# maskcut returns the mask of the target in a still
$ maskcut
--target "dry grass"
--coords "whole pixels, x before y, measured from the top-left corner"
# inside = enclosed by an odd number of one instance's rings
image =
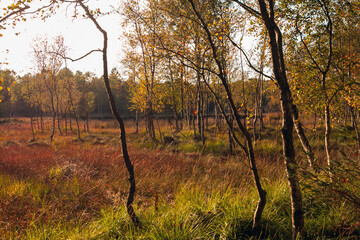
[[[90,121],[90,133],[82,132],[82,140],[77,139],[76,132],[55,136],[55,142],[49,143],[48,128],[45,133],[37,132],[35,141],[30,141],[32,136],[28,119],[20,119],[14,122],[0,124],[0,205],[0,228],[4,237],[18,239],[25,238],[31,229],[42,226],[46,228],[60,224],[67,229],[79,229],[102,217],[104,209],[119,209],[125,205],[129,186],[119,143],[119,132],[115,121]],[[229,188],[239,203],[248,206],[244,210],[250,219],[257,200],[253,185],[252,175],[242,154],[233,155],[205,154],[182,151],[169,147],[144,148],[138,141],[143,135],[135,135],[135,124],[127,120],[126,124],[130,141],[129,148],[130,157],[135,168],[137,185],[136,208],[138,212],[146,212],[160,202],[170,206],[176,203],[176,198],[184,197],[195,189],[199,190],[201,199],[208,199],[203,203],[210,202],[216,192],[226,192]],[[284,181],[283,161],[279,154],[281,150],[280,139],[272,141],[265,136],[274,136],[274,134],[265,132],[263,140],[257,146],[257,161],[264,186],[269,192],[271,205],[265,214],[269,218],[283,209],[288,207],[287,193],[283,191]],[[171,128],[164,119],[155,125],[163,126],[162,133],[171,134]],[[284,232],[289,223],[288,215],[279,215],[284,218]],[[219,137],[214,132],[214,138],[208,138],[209,142]],[[142,123],[139,131],[143,131]],[[234,206],[237,210],[240,206]]]
[[[4,233],[15,232],[21,235],[30,225],[49,222],[53,223],[66,221],[70,224],[89,221],[98,217],[102,209],[109,207],[115,208],[125,203],[128,190],[127,174],[123,161],[119,144],[118,131],[113,121],[102,122],[95,121],[91,123],[91,134],[82,133],[82,141],[76,140],[76,134],[72,135],[55,136],[55,142],[49,143],[47,134],[37,133],[35,142],[28,141],[32,138],[29,125],[24,118],[15,122],[0,125],[1,138],[0,147],[0,171],[2,175],[2,189],[0,226]],[[214,189],[224,189],[230,186],[241,191],[246,191],[246,187],[252,184],[250,170],[234,156],[226,157],[203,156],[196,153],[175,153],[169,150],[136,149],[130,146],[130,156],[135,168],[137,184],[137,192],[136,201],[138,209],[152,207],[155,203],[155,197],[170,203],[174,200],[175,191],[181,186],[197,185],[210,192]],[[20,185],[16,191],[10,189],[14,183]]]

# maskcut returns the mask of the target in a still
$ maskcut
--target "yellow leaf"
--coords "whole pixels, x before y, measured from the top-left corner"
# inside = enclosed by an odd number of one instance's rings
[[[10,91],[10,87],[7,87],[7,90]]]
[[[4,87],[0,86],[0,90],[4,89],[2,88]]]

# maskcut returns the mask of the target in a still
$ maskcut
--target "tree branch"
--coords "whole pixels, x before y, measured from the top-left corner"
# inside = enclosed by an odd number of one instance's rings
[[[240,50],[245,57],[247,62],[248,66],[258,73],[264,76],[265,77],[269,78],[270,80],[275,81],[275,79],[273,77],[266,74],[261,71],[254,66],[251,62],[245,51],[239,46],[234,41],[230,36],[227,36],[230,41],[234,46]]]
[[[234,127],[233,127],[228,118],[222,105],[218,96],[207,81],[204,80],[204,82],[214,97],[224,118],[228,126],[229,127],[233,137],[236,142],[242,149],[247,156],[248,154],[248,150],[246,146],[240,142],[236,135]],[[244,163],[247,167],[251,168],[251,167]]]
[[[315,65],[318,70],[322,73],[324,73],[324,72],[318,64],[314,57],[313,56],[310,50],[305,42],[303,38],[303,34],[300,30],[298,26],[298,22],[296,20],[295,24],[296,30],[299,34],[300,36],[300,40],[304,46],[311,60]]]
[[[92,50],[84,55],[80,57],[75,59],[65,56],[62,55],[56,52],[49,52],[47,53],[54,54],[61,56],[63,59],[73,61],[71,62],[75,62],[84,58],[88,56],[94,52],[101,52],[103,51],[99,49],[95,49],[93,50]]]
[[[0,19],[0,23],[4,21],[14,15],[22,12],[25,11],[25,10],[31,8],[27,5],[24,6],[26,7],[20,8],[17,10],[12,12],[4,17]]]
[[[255,16],[259,18],[261,17],[261,16],[260,12],[259,12],[247,5],[242,2],[241,2],[238,0],[231,0],[237,3],[244,9]]]

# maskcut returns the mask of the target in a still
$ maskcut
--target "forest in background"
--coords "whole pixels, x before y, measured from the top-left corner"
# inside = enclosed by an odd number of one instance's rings
[[[36,38],[32,48],[36,73],[19,76],[11,70],[0,70],[0,107],[4,131],[2,152],[11,159],[17,159],[15,152],[20,145],[27,148],[41,147],[55,155],[64,156],[52,168],[46,160],[43,170],[46,177],[41,178],[37,169],[29,176],[17,168],[15,160],[9,165],[4,157],[2,165],[4,187],[11,178],[35,181],[48,187],[48,192],[40,193],[40,202],[66,204],[66,199],[52,197],[63,192],[55,187],[59,180],[67,179],[69,186],[80,178],[98,179],[90,170],[86,173],[71,169],[66,165],[74,152],[65,152],[67,143],[80,150],[77,156],[80,163],[91,144],[99,144],[105,148],[95,148],[100,152],[120,148],[128,174],[130,186],[126,203],[126,211],[131,221],[112,222],[99,232],[80,215],[71,216],[82,220],[72,220],[73,228],[66,233],[66,212],[56,228],[56,218],[45,224],[41,214],[34,220],[24,219],[25,226],[44,226],[55,236],[82,236],[110,239],[116,238],[183,239],[203,238],[208,239],[270,238],[356,238],[359,234],[358,210],[359,206],[359,163],[360,137],[358,129],[359,111],[359,2],[322,0],[300,1],[152,1],[123,1],[120,8],[104,14],[99,7],[92,11],[84,0],[71,1],[49,1],[49,5],[35,11],[38,17],[50,17],[62,3],[74,7],[74,17],[88,18],[103,35],[103,49],[96,49],[77,59],[69,57],[62,35],[52,39]],[[97,20],[105,14],[118,14],[125,32],[120,38],[125,52],[121,69],[107,70],[107,34]],[[148,187],[152,189],[141,201],[155,201],[148,206],[135,203],[136,171],[141,166],[148,168],[179,171],[179,179],[170,179],[158,193],[155,186],[145,184],[153,178],[158,185],[161,177],[140,171],[140,192]],[[97,77],[90,73],[72,72],[64,67],[65,61],[77,61],[94,52],[103,53],[104,76]],[[4,10],[4,17],[0,19],[3,29],[17,21],[25,21],[32,1],[16,1]],[[11,190],[15,195],[4,194],[3,204],[10,215],[13,198],[33,202],[35,210],[39,199],[29,197],[27,187],[21,187],[19,191]],[[162,162],[161,153],[169,159],[195,152],[176,163],[200,164],[198,172],[191,168],[185,173]],[[19,233],[36,238],[47,235],[37,228],[20,227],[18,233],[16,223],[6,234],[12,237]],[[133,167],[131,157],[144,148],[149,149],[149,156],[159,153],[159,163],[139,161]],[[89,186],[76,183],[77,189],[68,188],[70,197],[82,202]],[[96,222],[100,216],[96,213],[105,206],[118,206],[116,201],[93,208],[81,203],[79,209],[95,211],[89,219]],[[91,125],[92,119],[108,119],[112,114],[120,128],[115,130],[113,125],[106,127],[106,122]],[[112,184],[116,182],[104,167],[96,171]],[[243,45],[246,37],[257,43],[251,50],[245,50]],[[88,169],[104,164],[102,158],[96,158]],[[118,212],[104,212],[99,221],[105,221],[106,214],[123,214],[121,208]],[[220,178],[225,182],[219,183],[214,172],[216,168],[222,169]],[[120,144],[115,144],[109,135],[120,134]],[[188,190],[199,199],[185,200]],[[21,161],[25,167],[36,159],[26,158]],[[28,122],[10,120],[22,116],[30,118]],[[207,177],[211,179],[214,189],[206,188]],[[179,213],[181,206],[189,210],[189,215]],[[127,128],[132,130],[128,142],[125,133]],[[245,203],[236,198],[240,192],[240,197],[246,197]],[[285,189],[286,195],[279,194],[278,189]],[[119,194],[116,190],[106,187],[108,191]],[[164,208],[159,211],[159,200]],[[278,173],[273,176],[268,170]],[[227,163],[223,167],[221,158]],[[173,213],[173,217],[162,217]]]

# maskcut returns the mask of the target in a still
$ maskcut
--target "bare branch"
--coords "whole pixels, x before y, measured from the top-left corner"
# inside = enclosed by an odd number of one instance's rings
[[[235,43],[233,39],[229,36],[227,36],[230,41],[234,46],[240,50],[245,57],[247,62],[248,66],[254,70],[256,72],[264,76],[265,77],[269,78],[270,80],[275,81],[275,79],[273,77],[266,74],[261,71],[254,66],[251,62],[248,56],[244,50],[244,49],[239,46],[239,45]]]
[[[298,21],[295,22],[295,25],[296,29],[300,36],[300,39],[306,50],[310,58],[318,70],[324,75],[329,71],[332,59],[333,51],[332,40],[333,42],[333,31],[332,20],[330,16],[330,13],[328,9],[326,4],[319,0],[318,2],[328,21],[327,28],[327,30],[329,34],[329,44],[328,42],[329,48],[329,53],[327,57],[328,60],[324,70],[323,70],[315,59],[306,43],[303,38],[303,34],[300,30],[298,26]]]
[[[30,12],[24,12],[23,14],[27,15],[32,14],[39,12],[44,9],[49,7],[53,5],[55,3],[51,3],[47,5],[46,5],[35,10]]]
[[[244,9],[255,16],[260,18],[261,16],[260,12],[257,11],[249,6],[238,0],[232,0],[237,3]]]
[[[246,146],[240,142],[236,135],[235,130],[227,116],[223,107],[218,96],[207,81],[204,80],[204,82],[214,97],[224,118],[228,126],[229,127],[233,137],[237,144],[239,145],[246,155],[248,155],[248,150]],[[251,167],[244,163],[247,167],[251,168]]]
[[[295,24],[296,29],[300,36],[300,39],[306,50],[311,60],[319,71],[322,73],[324,73],[324,72],[318,64],[317,62],[313,56],[307,44],[306,43],[303,38],[303,34],[300,30],[298,26],[297,20]]]
[[[72,61],[73,62],[80,60],[88,56],[94,52],[101,52],[103,51],[99,49],[96,49],[92,50],[84,55],[80,57],[75,59],[65,56],[62,55],[58,53],[54,52],[49,52],[49,53],[58,55],[62,57],[63,59]]]

